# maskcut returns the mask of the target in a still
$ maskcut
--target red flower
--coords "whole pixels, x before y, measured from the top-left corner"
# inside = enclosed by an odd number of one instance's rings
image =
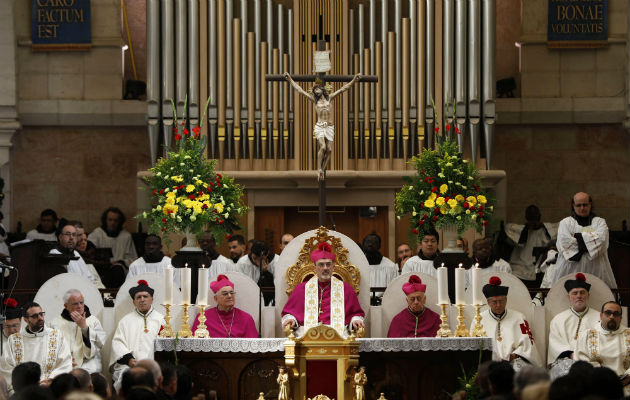
[[[434,178],[433,177],[429,177],[429,183],[433,183],[434,182]]]
[[[438,207],[437,207],[434,209],[434,213],[437,214],[441,213],[440,212],[440,208]]]
[[[425,177],[424,180],[426,182],[428,182],[429,178],[430,177]]]
[[[164,193],[164,189],[161,189],[159,192],[160,196],[161,195]]]
[[[464,202],[462,205],[462,206],[464,209],[468,209],[469,208],[469,204],[468,202]]]
[[[183,137],[179,134],[175,134],[174,137],[175,140],[178,141]]]
[[[415,228],[411,231],[415,234],[418,234],[418,230]]]
[[[168,219],[164,218],[163,217],[162,222],[166,223],[168,221],[166,220]]]
[[[201,208],[203,209],[207,209],[208,207],[208,205],[207,204],[203,204]]]
[[[212,188],[208,187],[207,190],[210,194],[212,192]]]
[[[448,123],[445,127],[446,131],[450,131],[451,125],[449,124]]]
[[[420,204],[420,208],[423,208],[424,207],[424,203],[422,201]]]
[[[437,134],[439,131],[439,127],[435,127],[434,130]]]
[[[478,215],[481,219],[483,216],[483,212],[478,212]]]
[[[219,182],[217,182],[217,187],[221,187],[221,183]]]
[[[483,223],[483,226],[487,226],[488,225],[488,221],[486,219]]]
[[[423,168],[421,172],[421,174],[424,174],[425,173],[425,169]]]
[[[232,235],[230,234],[229,234],[225,236],[226,241],[227,240],[231,239]]]
[[[215,209],[212,210],[214,211],[212,212],[217,213],[217,210]]]
[[[198,137],[200,132],[200,128],[199,126],[195,126],[193,129],[194,135],[196,139]]]
[[[456,193],[452,193],[451,196],[453,198],[454,198],[458,195]]]
[[[165,232],[163,231],[166,231],[166,228],[162,227],[161,230],[161,231]]]
[[[455,127],[455,131],[457,134],[461,134],[462,133],[458,127]]]
[[[218,224],[222,224],[225,222],[222,220],[218,222],[220,223]]]
[[[433,218],[433,221],[437,221],[438,219],[437,215],[436,217],[435,215]]]
[[[188,135],[189,133],[188,129],[184,128],[183,133],[185,134],[183,135]]]
[[[157,194],[157,190],[154,189],[153,191],[153,195],[156,195]]]
[[[450,197],[445,197],[445,202],[448,202],[450,199]]]
[[[424,225],[424,220],[420,220],[419,222],[419,226],[420,224],[421,226]]]
[[[195,198],[195,195],[191,195],[193,194],[189,195],[189,199],[192,200],[196,199]]]
[[[438,188],[437,187],[433,187],[432,190],[432,192],[435,192],[433,193],[437,192]]]
[[[174,132],[178,132],[178,130],[177,126],[174,126],[173,129]]]
[[[483,211],[484,210],[484,206],[483,205],[479,205],[478,208],[479,211]]]
[[[210,187],[214,186],[214,183],[213,182],[209,182]]]
[[[217,175],[218,179],[222,179],[222,176],[219,172]]]
[[[423,219],[427,219],[428,216],[425,214],[424,216],[423,214]]]
[[[500,278],[496,276],[494,276],[490,278],[489,283],[490,285],[494,285],[495,286],[501,285],[502,282]]]
[[[475,211],[475,207],[473,206],[471,206],[470,209],[471,212],[474,212]]]

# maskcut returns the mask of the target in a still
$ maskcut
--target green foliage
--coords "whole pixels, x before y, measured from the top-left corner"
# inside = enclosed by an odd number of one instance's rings
[[[410,215],[412,232],[420,241],[424,235],[436,228],[441,229],[448,226],[456,226],[460,234],[469,228],[473,228],[480,232],[488,222],[493,210],[493,202],[481,187],[481,181],[478,170],[462,156],[455,142],[443,139],[438,141],[437,149],[424,149],[421,154],[412,158],[411,163],[415,164],[416,174],[407,178],[407,184],[396,194],[395,209],[398,217]]]

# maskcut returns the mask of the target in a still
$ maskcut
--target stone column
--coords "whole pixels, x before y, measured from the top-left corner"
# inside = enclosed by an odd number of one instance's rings
[[[3,54],[0,58],[0,175],[5,183],[3,192],[5,196],[1,209],[4,215],[3,225],[8,229],[12,229],[11,222],[11,174],[10,151],[13,135],[20,127],[17,112],[17,77],[16,54],[16,37],[14,23],[14,5],[16,0],[0,1],[0,54]]]

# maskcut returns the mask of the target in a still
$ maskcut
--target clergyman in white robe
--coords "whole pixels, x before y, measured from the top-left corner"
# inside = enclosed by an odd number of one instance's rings
[[[618,287],[608,258],[609,232],[606,221],[602,218],[591,215],[587,217],[581,217],[577,215],[565,218],[560,222],[557,241],[558,257],[557,261],[550,277],[552,284],[565,275],[580,272],[593,274],[601,279],[611,288]],[[576,238],[575,234],[579,234],[580,238]]]
[[[101,356],[101,352],[107,336],[99,320],[95,316],[90,314],[89,308],[85,305],[85,313],[87,328],[83,331],[72,319],[68,310],[64,309],[60,316],[56,317],[50,325],[60,330],[71,353],[73,362],[75,367],[84,369],[90,373],[97,372],[101,372],[102,368]]]
[[[132,358],[137,360],[154,358],[154,341],[158,335],[163,323],[163,315],[151,307],[147,314],[143,315],[135,309],[123,317],[119,322],[113,337],[109,365],[113,380],[118,381],[122,374],[128,367],[128,361]]]
[[[512,273],[512,269],[510,264],[506,261],[502,259],[494,260],[494,263],[488,267],[482,269],[482,271],[487,272],[496,273],[494,272],[499,272]],[[472,283],[472,268],[466,269],[466,287],[468,288]]]
[[[60,330],[44,326],[40,332],[32,333],[26,325],[21,328],[20,332],[14,334],[9,337],[9,344],[4,355],[0,360],[0,371],[9,385],[11,385],[11,375],[12,371],[18,364],[29,361],[35,362],[39,364],[41,368],[41,380],[45,380],[52,379],[58,375],[64,373],[69,373],[72,369],[72,356]]]
[[[391,281],[395,279],[398,275],[398,268],[394,262],[388,258],[383,256],[379,264],[370,264],[370,287],[387,287]],[[383,295],[383,292],[378,292],[375,294],[379,297]]]
[[[92,282],[97,288],[105,288],[98,274],[95,275],[88,266],[80,255],[76,250],[72,250],[73,257],[78,257],[78,260],[69,260],[67,267],[67,271],[70,273],[74,273],[82,276],[86,278]],[[49,254],[53,254],[58,255],[62,254],[62,252],[56,248],[50,250]]]
[[[551,242],[556,240],[558,228],[558,224],[547,223],[543,223],[539,229],[528,229],[526,233],[526,238],[525,242],[521,243],[521,237],[527,225],[513,224],[507,224],[505,230],[507,235],[515,244],[509,261],[513,274],[523,280],[535,280],[538,271],[536,267],[536,260],[533,254],[534,247],[546,247]]]
[[[107,235],[107,234],[101,227],[97,227],[93,232],[88,235],[88,239],[98,248],[111,248],[113,256],[110,260],[115,262],[122,261],[127,268],[132,262],[138,258],[131,234],[124,229],[119,232],[117,236],[112,237]]]

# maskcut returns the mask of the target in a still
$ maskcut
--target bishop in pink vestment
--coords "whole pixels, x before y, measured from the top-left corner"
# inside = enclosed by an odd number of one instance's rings
[[[403,310],[393,318],[388,331],[388,338],[415,337],[435,337],[441,324],[441,320],[439,315],[425,306],[426,298],[425,294],[426,290],[426,285],[422,283],[421,279],[415,275],[411,275],[408,282],[402,285],[402,289],[406,296],[408,307]]]
[[[258,338],[258,333],[254,321],[251,315],[246,312],[235,307],[235,299],[234,284],[224,275],[218,275],[216,281],[210,282],[210,288],[215,294],[214,298],[217,303],[216,307],[205,310],[206,319],[205,323],[208,329],[210,338]],[[192,327],[194,333],[199,324],[198,318],[198,314]]]
[[[314,271],[317,276],[318,284],[317,292],[319,313],[318,318],[318,322],[328,325],[331,325],[331,282],[333,278],[334,262],[336,257],[332,252],[329,243],[320,243],[317,250],[314,250],[311,254],[311,258],[314,264]],[[291,324],[292,328],[296,329],[300,326],[304,325],[305,313],[305,304],[306,288],[307,282],[302,282],[295,287],[290,296],[282,311],[282,319],[283,329],[287,324]],[[346,326],[351,325],[354,330],[360,327],[365,328],[363,320],[365,314],[360,305],[356,294],[352,286],[347,283],[343,282],[344,300],[344,323]]]

